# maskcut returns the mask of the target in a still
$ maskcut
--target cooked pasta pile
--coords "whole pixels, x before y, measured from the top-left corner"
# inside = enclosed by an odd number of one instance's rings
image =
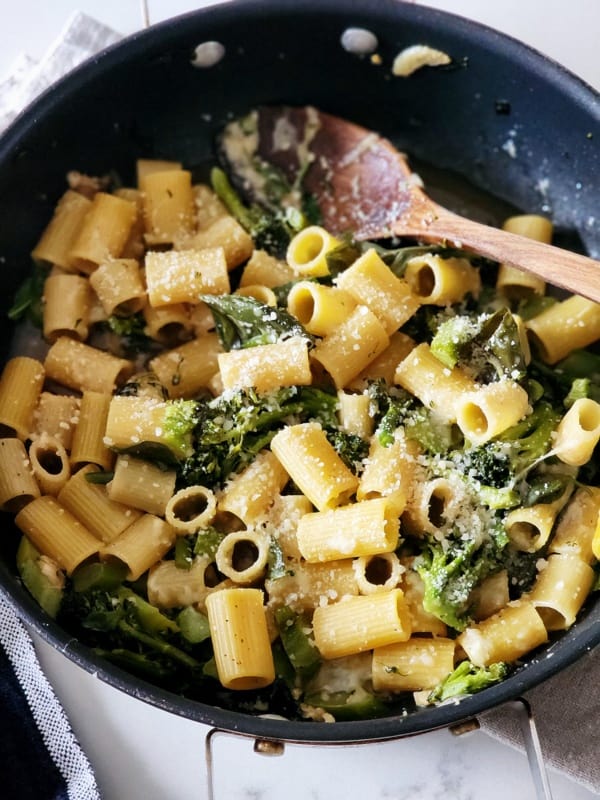
[[[45,356],[16,355],[5,365],[0,384],[0,506],[13,514],[21,537],[16,560],[22,580],[46,611],[109,660],[183,694],[254,713],[277,712],[293,718],[336,720],[392,713],[478,690],[502,679],[528,654],[571,625],[598,581],[600,489],[593,455],[600,436],[600,360],[589,348],[600,336],[600,306],[580,297],[552,298],[538,279],[448,248],[336,238],[317,224],[297,223],[284,253],[262,249],[209,185],[193,183],[191,173],[176,162],[138,161],[137,188],[110,189],[101,181],[74,177],[32,253],[43,282],[40,322]],[[553,225],[542,217],[527,215],[506,220],[508,230],[549,242]]]

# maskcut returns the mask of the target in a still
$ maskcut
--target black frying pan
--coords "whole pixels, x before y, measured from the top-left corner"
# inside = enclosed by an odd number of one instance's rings
[[[199,168],[214,156],[214,137],[226,121],[260,103],[312,104],[380,131],[417,159],[463,176],[504,203],[524,211],[550,213],[565,240],[598,258],[600,251],[600,101],[596,93],[555,64],[513,40],[458,17],[393,0],[252,0],[218,6],[173,20],[132,37],[81,67],[27,110],[0,141],[0,256],[2,260],[2,358],[6,356],[12,329],[5,315],[15,290],[30,268],[29,254],[63,190],[66,171],[75,168],[93,175],[115,170],[130,181],[136,157],[172,158]],[[407,716],[329,724],[263,719],[187,700],[156,688],[100,660],[49,620],[17,580],[14,563],[17,535],[6,516],[0,542],[0,585],[24,618],[47,640],[85,669],[130,694],[172,712],[225,729],[267,738],[301,741],[340,742],[393,738],[449,725],[515,697],[567,666],[600,641],[600,600],[592,600],[575,626],[528,660],[507,680],[459,703],[422,710]],[[391,77],[390,65],[398,51],[418,42],[446,51],[454,60],[449,68],[425,69],[406,79]],[[378,37],[381,64],[345,51],[339,40],[347,26],[367,28]],[[211,69],[191,65],[196,46],[211,39],[225,45],[225,57]]]

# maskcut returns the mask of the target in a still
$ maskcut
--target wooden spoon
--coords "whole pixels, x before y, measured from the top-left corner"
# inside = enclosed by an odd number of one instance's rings
[[[378,239],[393,236],[409,236],[426,243],[444,243],[529,272],[558,287],[600,303],[600,262],[588,257],[545,244],[464,218],[440,206],[424,193],[420,179],[411,170],[404,155],[398,152],[388,140],[353,123],[310,107],[264,106],[255,111],[250,129],[256,156],[284,171],[291,183],[301,175],[303,188],[316,198],[322,214],[324,227],[336,234],[351,231],[357,239]],[[236,171],[235,154],[225,148],[225,156]]]

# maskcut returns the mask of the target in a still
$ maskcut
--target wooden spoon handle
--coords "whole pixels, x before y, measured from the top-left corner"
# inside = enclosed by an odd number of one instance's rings
[[[438,243],[442,241],[502,263],[507,263],[541,278],[547,282],[575,294],[583,296],[600,303],[600,261],[556,247],[463,218],[428,200],[426,213],[410,225],[411,231],[401,220],[395,228],[396,234],[413,235],[421,240]]]

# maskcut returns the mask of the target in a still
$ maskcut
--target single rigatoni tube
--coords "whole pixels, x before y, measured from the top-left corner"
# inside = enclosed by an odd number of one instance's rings
[[[243,287],[239,287],[235,290],[234,294],[253,298],[265,305],[275,308],[277,305],[277,297],[274,291],[267,286],[255,284],[256,285],[248,285]]]
[[[392,552],[363,556],[353,559],[353,564],[360,594],[365,595],[383,591],[388,591],[398,586],[405,568],[401,564],[396,554]]]
[[[512,602],[496,614],[477,624],[469,627],[458,637],[457,642],[462,648],[471,662],[477,666],[484,667],[496,662],[512,662],[549,640],[547,630],[541,617],[532,603],[522,599]]]
[[[148,251],[145,257],[145,271],[149,304],[154,308],[180,303],[198,303],[202,294],[220,295],[230,293],[230,284],[223,247],[215,247],[201,250],[163,251]]]
[[[4,367],[0,381],[0,435],[14,435],[23,440],[27,439],[32,432],[33,424],[33,415],[40,396],[45,376],[44,366],[37,360],[29,357],[18,356],[9,360]]]
[[[371,381],[382,379],[388,384],[393,385],[397,366],[411,351],[416,346],[416,342],[405,333],[398,331],[390,336],[388,345],[383,352],[372,361],[348,384],[348,388],[362,391]]]
[[[323,228],[315,225],[304,228],[291,239],[286,255],[286,261],[296,275],[319,277],[329,274],[329,268],[327,262],[326,254],[339,245],[339,240]]]
[[[265,585],[269,598],[269,605],[275,607],[286,606],[298,613],[310,612],[317,607],[338,602],[343,598],[360,594],[352,558],[322,563],[310,563],[302,561],[293,562],[288,574],[276,579],[266,579]]]
[[[111,500],[159,516],[164,516],[167,504],[175,491],[176,474],[175,470],[162,468],[148,461],[120,454],[116,459],[113,477],[107,486],[108,495]]]
[[[267,566],[269,554],[269,539],[265,533],[258,529],[248,529],[229,533],[223,538],[217,550],[215,558],[218,571],[238,584],[249,585],[254,583],[263,577]]]
[[[90,277],[89,282],[99,299],[104,310],[107,315],[127,316],[132,315],[142,310],[146,301],[146,292],[139,264],[135,259],[129,259],[121,258],[100,264]]]
[[[466,439],[475,445],[480,445],[499,435],[522,419],[530,409],[527,391],[514,381],[504,379],[493,383],[480,386],[474,390],[458,397],[455,404],[457,423]]]
[[[431,351],[427,343],[418,344],[398,365],[395,374],[395,382],[414,395],[443,421],[450,423],[456,422],[457,406],[465,394],[476,389],[474,381],[459,367],[449,368],[439,361]]]
[[[250,588],[226,588],[207,595],[206,605],[219,680],[225,688],[236,690],[245,690],[261,688],[272,683],[275,677],[275,672],[263,600],[262,590]]]
[[[259,284],[264,285],[271,288],[283,285],[294,280],[296,276],[293,270],[287,263],[272,256],[263,250],[258,249],[253,251],[252,255],[243,269],[240,279],[240,287]]]
[[[395,332],[410,319],[421,305],[421,299],[413,293],[407,281],[397,277],[381,258],[374,249],[369,249],[337,277],[337,287],[349,293],[357,303],[365,304],[380,319],[389,335]]]
[[[596,531],[598,517],[600,513],[600,488],[582,485],[577,490],[572,497],[571,501],[561,515],[558,522],[549,546],[549,553],[569,553],[576,554],[588,564],[592,564],[595,558],[600,560],[600,548],[595,549],[593,544]]]
[[[255,522],[267,512],[276,497],[289,480],[289,476],[273,452],[266,450],[260,452],[250,464],[240,472],[232,476],[226,483],[218,497],[218,509],[234,515],[244,522],[248,526]]]
[[[206,389],[219,368],[218,355],[223,351],[216,333],[206,333],[196,339],[164,352],[152,359],[149,363],[150,369],[156,374],[162,385],[166,388],[170,398],[188,398],[195,397],[202,389]]]
[[[146,241],[149,245],[173,243],[177,238],[193,232],[195,221],[195,205],[190,172],[181,168],[160,170],[141,171],[139,175],[139,187],[142,191],[143,213],[146,232]]]
[[[545,291],[545,281],[537,276],[514,267],[508,263],[502,263],[499,267],[496,283],[496,289],[511,299],[527,298],[533,295],[543,295]],[[501,228],[506,231],[548,244],[552,242],[553,230],[553,225],[550,220],[540,215],[529,214],[527,215],[517,215],[506,219]]]
[[[409,492],[414,483],[418,465],[417,459],[420,452],[419,444],[405,436],[403,429],[399,428],[395,432],[393,441],[387,447],[380,442],[378,436],[373,436],[370,442],[369,453],[364,465],[360,478],[356,496],[359,501],[394,495],[402,501],[398,513],[402,513]]]
[[[47,353],[44,364],[47,377],[69,388],[83,392],[87,390],[109,394],[133,372],[133,365],[130,361],[116,357],[111,354],[65,336],[61,336],[56,340]]]
[[[566,630],[573,624],[594,583],[595,577],[594,569],[575,553],[550,554],[539,573],[531,590],[526,597],[534,605],[548,630]]]
[[[43,335],[49,342],[53,342],[60,336],[70,336],[80,341],[86,340],[89,332],[89,314],[91,303],[91,293],[88,279],[78,275],[67,273],[56,273],[48,276],[44,284],[43,323]]]
[[[48,263],[72,272],[74,269],[70,255],[71,250],[81,228],[84,219],[92,205],[92,201],[79,192],[69,189],[63,195],[57,203],[53,216],[32,252],[32,256],[34,260]]]
[[[111,399],[111,394],[89,391],[84,391],[80,402],[79,419],[73,434],[70,455],[71,464],[74,470],[85,464],[94,464],[106,470],[110,469],[114,461],[115,455],[104,443],[104,438]]]
[[[340,426],[345,432],[359,436],[367,441],[373,433],[374,425],[374,421],[370,412],[371,402],[369,396],[365,393],[357,394],[339,390],[337,395],[339,407],[338,414]]]
[[[337,559],[391,552],[398,545],[399,527],[398,513],[394,502],[384,497],[350,504],[333,509],[306,514],[298,521],[297,536],[298,546],[304,558],[309,562],[328,561]]]
[[[313,620],[313,631],[316,645],[323,658],[328,659],[338,658],[398,642],[409,640],[411,633],[411,626],[409,613],[402,591],[397,588],[391,591],[372,594],[367,596],[350,597],[340,602],[315,609]]]
[[[449,258],[445,259],[438,255],[430,254],[424,254],[410,259],[407,263],[405,278],[414,293],[423,304],[446,305],[459,302],[468,294],[477,296],[481,288],[481,282],[479,272],[466,258]]]
[[[145,514],[137,519],[110,543],[101,550],[101,558],[116,557],[127,565],[128,569],[127,580],[134,581],[160,560],[172,547],[177,534],[165,520],[150,514]]]
[[[70,263],[82,272],[92,273],[100,263],[113,258],[118,258],[121,254],[137,216],[137,209],[135,203],[104,192],[97,192],[84,219],[69,253]]]
[[[184,249],[191,248],[199,250],[217,247],[223,248],[227,270],[231,271],[248,260],[254,250],[254,244],[252,238],[249,234],[235,218],[229,215],[225,215],[216,219],[208,226],[189,237],[184,238],[181,243],[177,243],[178,249]]]
[[[88,531],[80,521],[76,518],[53,497],[48,495],[35,499],[22,509],[15,518],[15,523],[41,553],[56,561],[70,575],[76,567],[92,556],[97,554],[100,546],[99,540]]]
[[[567,503],[574,489],[573,483],[569,483],[559,498],[551,502],[534,504],[526,507],[519,507],[508,513],[504,520],[504,526],[513,546],[519,551],[531,553],[536,552],[546,545],[549,540],[559,513]]]
[[[311,385],[312,377],[308,354],[308,341],[302,336],[293,336],[285,340],[274,344],[260,345],[219,354],[218,361],[222,383],[225,390],[234,390],[246,388],[254,388],[260,393],[265,393],[282,387],[296,385]]]
[[[189,307],[182,303],[154,308],[147,304],[142,312],[146,326],[145,331],[148,336],[168,346],[172,346],[183,339],[188,338],[193,329],[193,323],[190,317]]]
[[[319,336],[324,336],[334,331],[336,327],[346,319],[358,302],[347,292],[335,287],[326,286],[312,281],[299,281],[293,285],[288,294],[287,309],[303,326],[309,333]]]
[[[182,488],[168,500],[165,511],[165,517],[169,523],[179,535],[193,534],[210,525],[214,518],[216,511],[216,496],[212,490],[204,486],[196,485]]]
[[[71,449],[73,437],[73,432],[79,420],[79,398],[69,395],[57,395],[45,391],[41,393],[33,415],[34,434],[39,435],[46,434],[55,438],[60,441],[67,451]]]
[[[29,449],[29,457],[33,474],[43,494],[57,495],[70,477],[71,472],[68,454],[61,442],[47,434],[43,435],[33,441]]]
[[[586,347],[600,338],[600,304],[579,296],[574,295],[563,301],[557,303],[526,322],[526,326],[533,348],[546,363],[555,364],[574,350]]]
[[[271,449],[297,486],[320,511],[345,504],[356,490],[359,480],[344,463],[328,440],[319,423],[303,423],[285,427],[274,436],[271,442]]]
[[[364,305],[358,305],[351,312],[348,317],[335,328],[331,333],[319,340],[310,355],[325,368],[333,380],[337,389],[345,388],[362,370],[388,347],[390,341],[384,326],[377,316]]]
[[[372,663],[372,678],[374,691],[389,692],[411,692],[432,689],[448,676],[454,670],[455,640],[439,637],[435,638],[413,637],[407,641],[376,648],[373,652]]]
[[[90,482],[86,477],[98,471],[94,465],[88,465],[80,470],[70,478],[58,494],[58,499],[62,506],[72,513],[92,534],[105,543],[110,543],[137,519],[141,516],[141,512],[110,500],[105,486]]]
[[[589,398],[578,398],[561,419],[555,434],[552,451],[562,462],[574,466],[582,466],[589,461],[600,438],[600,404]]]
[[[33,475],[29,458],[23,442],[19,439],[13,438],[1,438],[0,443],[0,509],[15,513],[34,499],[40,496],[39,486]]]

